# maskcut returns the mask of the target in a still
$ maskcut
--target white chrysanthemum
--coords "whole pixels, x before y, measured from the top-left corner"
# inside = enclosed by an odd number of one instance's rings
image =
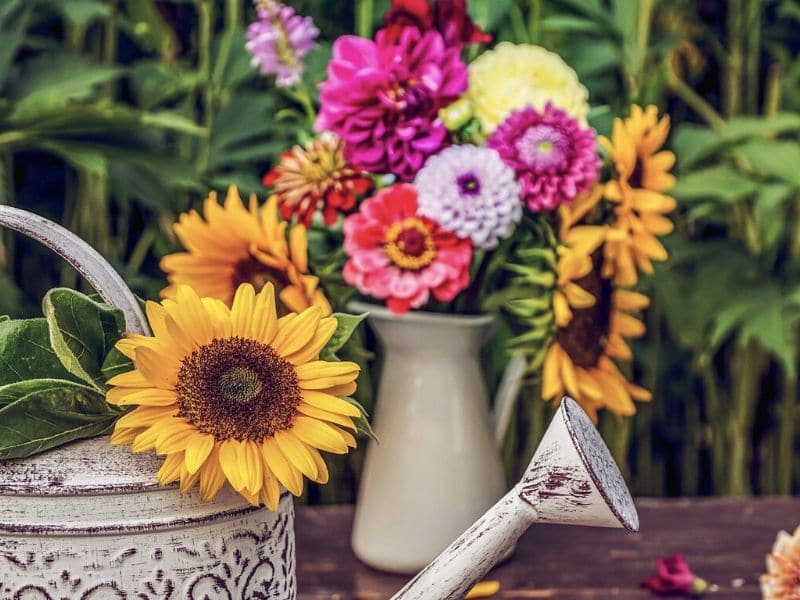
[[[522,204],[519,197],[519,186],[513,170],[503,162],[498,153],[492,149],[467,145],[449,147],[438,154],[429,158],[418,173],[414,182],[418,192],[419,213],[435,220],[443,227],[452,231],[462,238],[469,238],[476,247],[487,249],[496,247],[499,240],[512,234],[522,215]]]
[[[581,84],[575,71],[558,55],[538,46],[504,42],[499,44],[492,50],[485,52],[469,65],[469,88],[464,96],[470,100],[475,116],[480,123],[485,135],[491,134],[497,126],[505,120],[511,111],[529,106],[541,112],[549,102],[585,126],[589,109],[587,89]]]

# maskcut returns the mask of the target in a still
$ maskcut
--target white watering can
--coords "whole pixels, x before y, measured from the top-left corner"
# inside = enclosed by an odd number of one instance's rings
[[[253,508],[230,490],[223,490],[213,503],[201,503],[196,492],[181,496],[174,486],[158,487],[154,476],[162,460],[153,455],[137,455],[100,437],[63,447],[26,459],[0,462],[0,600],[177,600],[292,600],[296,598],[293,506],[291,496],[284,492],[277,512]],[[515,487],[393,598],[397,600],[457,600],[488,572],[532,523],[541,522],[638,529],[638,514],[622,477],[594,426],[574,401],[564,398],[522,480]],[[121,278],[99,254],[61,226],[18,209],[0,206],[0,223],[38,239],[70,261],[107,301],[121,309],[130,332],[147,333],[147,324],[135,299]]]

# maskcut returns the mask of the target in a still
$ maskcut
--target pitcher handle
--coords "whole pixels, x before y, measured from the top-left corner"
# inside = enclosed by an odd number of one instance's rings
[[[524,377],[527,366],[527,361],[523,355],[515,354],[511,358],[506,366],[494,399],[493,418],[494,434],[497,445],[501,447],[509,426]]]

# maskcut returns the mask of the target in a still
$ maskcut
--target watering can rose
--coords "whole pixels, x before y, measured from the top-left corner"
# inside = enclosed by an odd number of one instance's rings
[[[163,484],[179,481],[182,493],[199,483],[201,499],[211,501],[227,482],[253,505],[263,504],[275,511],[280,499],[279,483],[295,495],[302,494],[304,477],[319,483],[327,483],[328,470],[319,450],[341,454],[356,446],[354,418],[362,417],[361,409],[344,399],[355,392],[359,366],[353,362],[319,360],[320,354],[337,330],[337,318],[325,316],[318,306],[277,318],[274,288],[268,283],[257,295],[250,283],[239,286],[230,309],[219,299],[201,298],[189,286],[179,286],[175,300],[147,304],[146,311],[154,336],[128,335],[116,347],[134,362],[134,369],[109,380],[108,402],[118,406],[138,406],[118,421],[111,441],[116,444],[132,443],[134,452],[154,451],[166,457],[157,479]]]

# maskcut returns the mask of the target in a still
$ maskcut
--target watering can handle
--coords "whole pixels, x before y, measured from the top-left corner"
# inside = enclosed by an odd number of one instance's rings
[[[515,353],[510,359],[506,367],[494,398],[493,418],[494,434],[498,447],[502,446],[503,441],[507,432],[527,367],[527,362],[524,356]]]
[[[63,227],[39,215],[14,207],[0,205],[0,224],[38,241],[57,253],[71,264],[92,286],[106,302],[122,311],[125,320],[126,330],[130,333],[149,334],[150,329],[137,299],[122,278],[106,259],[79,237]]]

